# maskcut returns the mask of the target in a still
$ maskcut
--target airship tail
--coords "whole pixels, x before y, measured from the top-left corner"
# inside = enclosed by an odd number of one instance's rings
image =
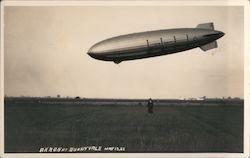
[[[214,24],[212,23],[201,23],[203,24],[198,24],[196,28],[201,28],[214,30]]]
[[[206,51],[212,49],[219,47],[218,46],[216,41],[214,41],[205,45],[199,47],[204,51]],[[198,24],[196,28],[206,29],[213,30],[214,30],[214,24],[212,23],[201,23],[203,24]],[[224,33],[220,32],[219,33],[215,33],[220,37],[224,35]]]

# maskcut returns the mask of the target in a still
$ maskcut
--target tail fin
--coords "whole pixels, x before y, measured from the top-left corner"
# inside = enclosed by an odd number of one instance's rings
[[[218,46],[216,41],[214,41],[212,42],[207,44],[200,47],[203,51],[206,51],[212,49],[219,47]]]
[[[213,23],[201,23],[203,24],[198,24],[196,28],[201,28],[214,30],[214,26]]]

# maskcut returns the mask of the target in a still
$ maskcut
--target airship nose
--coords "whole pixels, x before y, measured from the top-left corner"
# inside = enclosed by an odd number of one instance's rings
[[[98,56],[96,53],[92,52],[91,53],[90,51],[86,53],[91,57],[96,59]]]
[[[88,52],[87,53],[90,57],[94,57],[94,53]]]
[[[95,59],[103,60],[104,56],[102,54],[98,53],[95,53],[90,51],[86,53],[91,57]]]
[[[102,48],[103,46],[102,42],[100,42],[96,44],[91,47],[87,53],[89,56],[95,59],[104,60],[105,58],[105,53],[102,52]]]
[[[93,48],[96,46],[92,46],[87,53],[90,57],[95,58],[96,58],[96,53],[94,53]]]

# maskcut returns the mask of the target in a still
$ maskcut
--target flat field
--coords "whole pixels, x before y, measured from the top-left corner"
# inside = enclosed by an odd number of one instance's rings
[[[9,153],[24,152],[39,152],[40,148],[53,147],[61,147],[68,149],[71,147],[78,148],[90,146],[112,147],[124,147],[126,151],[97,151],[101,152],[172,152],[176,153],[187,152],[243,152],[243,101],[228,100],[216,101],[191,101],[155,100],[154,105],[154,113],[150,115],[147,111],[146,100],[109,100],[87,99],[26,98],[5,98],[5,152]],[[83,151],[86,152],[97,152],[95,151]]]

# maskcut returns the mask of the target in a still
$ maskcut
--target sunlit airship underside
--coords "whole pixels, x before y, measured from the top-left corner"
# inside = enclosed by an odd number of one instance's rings
[[[188,28],[172,29],[152,31],[123,35],[107,39],[97,43],[89,49],[88,54],[95,59],[107,61],[112,61],[118,64],[123,61],[139,59],[157,56],[170,54],[188,50],[193,48],[200,47],[204,52],[210,49],[217,48],[217,44],[216,40],[223,36],[224,34],[223,32],[214,30],[213,23],[203,23],[205,24],[200,24],[195,28]]]

